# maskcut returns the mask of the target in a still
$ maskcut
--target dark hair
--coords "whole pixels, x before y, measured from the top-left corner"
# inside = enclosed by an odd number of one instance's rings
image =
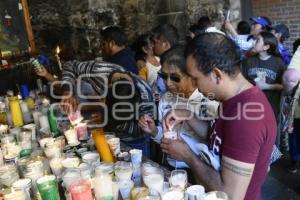
[[[106,99],[106,104],[108,108],[109,111],[111,111],[113,107],[116,103],[130,103],[131,105],[135,105],[135,103],[140,102],[140,96],[138,92],[135,87],[134,83],[123,78],[120,79],[112,83],[112,87],[109,87]],[[108,112],[108,116],[109,118],[108,122],[108,126],[112,125],[113,126],[121,122],[113,118],[112,112]],[[123,117],[128,117],[134,113],[136,112],[134,111],[131,113],[127,113],[123,112],[118,114],[118,116]],[[122,104],[117,106],[118,109],[129,109],[128,105],[122,105]],[[113,88],[115,88],[114,91],[117,96],[116,97],[113,93]]]
[[[148,33],[140,35],[135,43],[135,52],[136,50],[135,59],[138,60],[142,60],[146,61],[145,58],[146,55],[144,51],[143,52],[143,47],[148,47],[151,43],[152,38],[152,34]]]
[[[187,72],[185,64],[184,47],[180,46],[178,46],[170,49],[163,53],[160,60],[161,65],[164,65],[162,64],[166,63],[170,65],[174,66],[180,70],[183,74],[187,74]]]
[[[195,34],[195,36],[199,35],[201,33],[205,32],[205,30],[202,30],[198,24],[194,24],[190,26],[189,31]]]
[[[203,33],[196,37],[187,45],[185,53],[186,57],[191,55],[196,60],[198,69],[200,71],[204,74],[208,74],[213,71],[214,68],[218,68],[226,73],[230,76],[235,76],[240,70],[240,60],[241,56],[239,47],[230,39],[222,34],[216,33]]]
[[[203,30],[203,32],[209,27],[212,25],[210,18],[207,16],[203,16],[201,17],[200,17],[198,21],[198,25],[201,30]]]
[[[251,28],[250,24],[246,21],[240,21],[237,26],[238,33],[240,34],[247,35],[245,34],[250,34]]]
[[[271,33],[269,32],[263,31],[265,32],[262,32],[258,35],[262,36],[264,43],[264,45],[269,45],[269,49],[267,51],[268,54],[271,55],[276,56],[280,56],[278,49],[278,45],[276,37]]]
[[[105,41],[113,41],[117,44],[115,45],[122,46],[127,45],[127,38],[126,34],[122,31],[120,27],[116,26],[110,26],[108,27],[103,29],[100,34],[101,34],[102,39]]]
[[[170,24],[161,24],[163,25],[159,25],[152,30],[152,32],[154,36],[154,38],[156,38],[160,40],[169,42],[171,46],[172,47],[178,45],[179,41],[179,36],[178,31],[176,27]]]
[[[289,30],[287,26],[283,24],[279,24],[275,26],[274,25],[273,29],[275,32],[276,33],[281,33],[280,43],[281,42],[282,44],[284,41],[290,37],[290,35]]]
[[[298,38],[298,39],[294,41],[293,46],[293,54],[294,54],[300,45],[300,38]]]

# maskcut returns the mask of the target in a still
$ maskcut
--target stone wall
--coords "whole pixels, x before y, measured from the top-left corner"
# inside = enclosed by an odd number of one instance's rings
[[[201,15],[209,15],[216,23],[220,25],[221,17],[228,9],[234,6],[234,20],[241,18],[238,10],[239,9],[234,0],[42,0],[28,0],[32,20],[33,30],[35,35],[37,46],[40,52],[45,52],[49,53],[49,50],[53,50],[58,45],[63,48],[62,57],[69,58],[73,56],[80,59],[90,59],[100,55],[99,51],[100,45],[99,31],[105,26],[116,24],[122,26],[129,38],[130,42],[134,41],[138,35],[147,31],[151,30],[151,28],[160,23],[170,23],[175,25],[180,32],[181,40],[183,43],[189,25],[196,22]]]

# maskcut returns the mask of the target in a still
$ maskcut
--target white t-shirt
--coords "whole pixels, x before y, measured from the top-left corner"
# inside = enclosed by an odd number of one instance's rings
[[[161,68],[161,66],[155,66],[149,62],[147,60],[146,64],[148,75],[147,73],[148,78],[147,76],[147,82],[148,82],[151,87],[157,79],[158,73],[158,72]],[[157,57],[155,58],[159,61],[160,59]]]

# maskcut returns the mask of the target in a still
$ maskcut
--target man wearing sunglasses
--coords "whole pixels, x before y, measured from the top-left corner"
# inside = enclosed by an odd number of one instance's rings
[[[170,155],[172,158],[186,162],[192,170],[198,182],[204,186],[209,191],[215,190],[227,192],[230,200],[261,200],[261,189],[266,177],[273,147],[277,133],[277,128],[275,116],[267,99],[261,90],[250,83],[242,76],[240,69],[240,51],[233,41],[223,35],[215,33],[205,33],[198,36],[190,42],[186,49],[186,55],[187,59],[186,64],[188,73],[195,81],[199,90],[206,96],[213,94],[216,100],[223,102],[219,108],[219,117],[215,123],[208,142],[211,150],[215,155],[220,157],[221,171],[216,171],[205,164],[205,162],[196,157],[189,148],[183,141],[163,139],[161,145],[163,151]],[[182,109],[180,110],[174,110],[165,118],[164,123],[165,128],[176,126],[184,121],[191,125],[195,131],[200,130],[199,127],[200,122],[197,116],[190,117],[190,112]]]

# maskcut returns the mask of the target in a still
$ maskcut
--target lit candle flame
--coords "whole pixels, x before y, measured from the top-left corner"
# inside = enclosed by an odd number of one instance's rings
[[[60,47],[58,45],[56,48],[56,54],[59,54],[60,52]]]

